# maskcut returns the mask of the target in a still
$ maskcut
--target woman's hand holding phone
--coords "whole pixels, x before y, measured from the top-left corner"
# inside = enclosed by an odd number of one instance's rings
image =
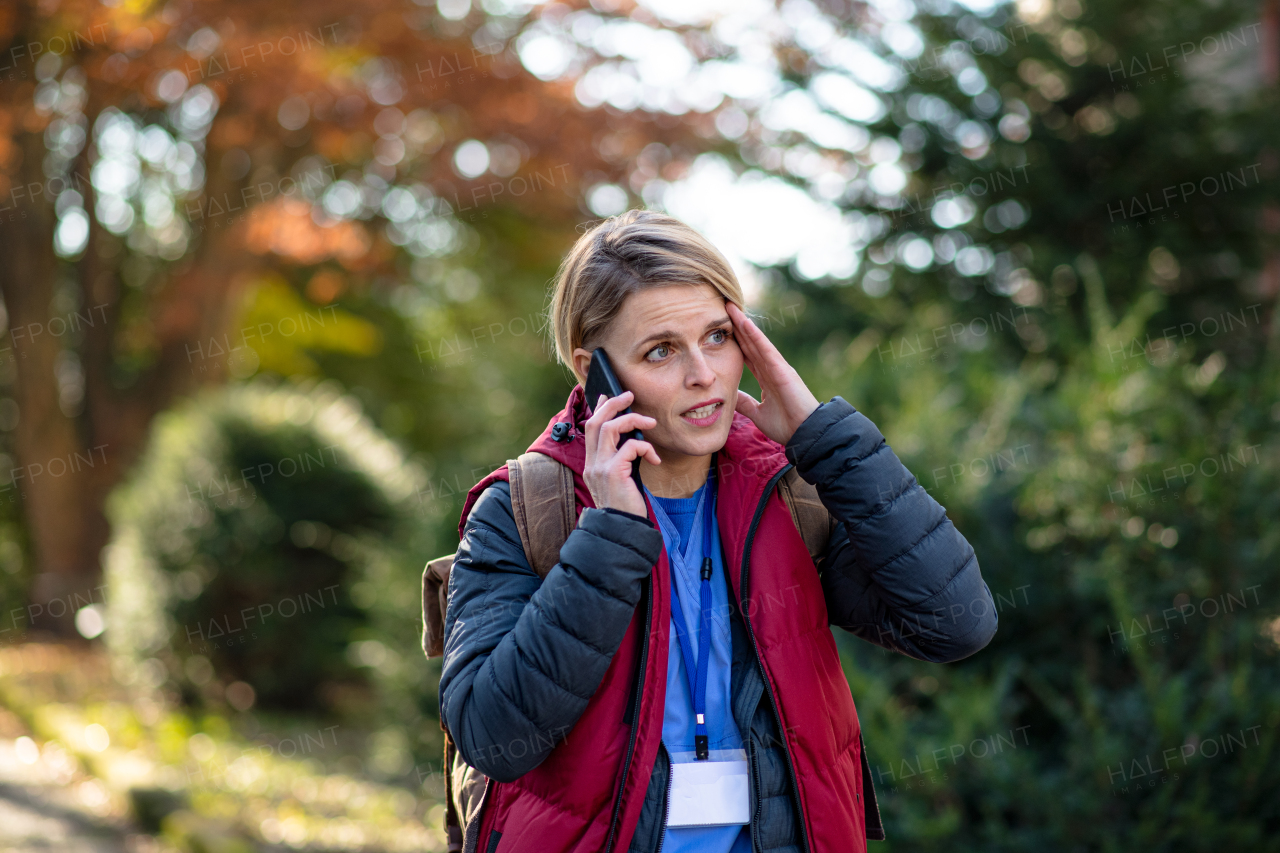
[[[618,446],[619,435],[634,429],[646,430],[658,425],[654,418],[634,412],[614,417],[632,402],[634,395],[630,390],[615,397],[600,396],[591,416],[586,420],[584,434],[586,459],[583,476],[596,507],[617,509],[640,516],[647,516],[647,505],[632,476],[632,460],[640,457],[657,466],[661,461],[652,445],[646,441],[631,439]]]

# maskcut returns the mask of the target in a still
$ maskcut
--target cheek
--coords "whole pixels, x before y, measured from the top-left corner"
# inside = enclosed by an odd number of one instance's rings
[[[724,350],[722,358],[718,360],[715,368],[717,373],[727,386],[730,393],[734,392],[739,388],[744,369],[745,362],[740,349],[735,345]]]
[[[636,394],[633,410],[657,419],[661,424],[670,406],[670,401],[674,399],[678,388],[670,387],[670,383],[664,382],[659,372],[653,372],[635,380],[635,384],[626,386]]]

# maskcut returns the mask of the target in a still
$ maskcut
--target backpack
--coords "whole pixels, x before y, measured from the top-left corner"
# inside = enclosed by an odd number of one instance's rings
[[[524,552],[537,576],[544,579],[559,560],[559,551],[576,524],[573,474],[571,469],[545,454],[531,451],[507,462],[513,511]],[[488,779],[461,759],[443,718],[439,722],[444,735],[445,824],[449,853],[462,851],[465,826]],[[792,466],[778,482],[779,491],[815,565],[826,549],[835,522],[819,499],[816,488],[803,480]],[[448,581],[455,554],[451,553],[428,561],[422,579],[423,615],[423,649],[428,659],[444,655],[444,629],[449,586]]]

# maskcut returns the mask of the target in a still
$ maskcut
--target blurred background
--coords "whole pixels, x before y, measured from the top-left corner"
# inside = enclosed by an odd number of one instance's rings
[[[0,850],[95,851],[444,850],[437,662],[422,655],[419,580],[425,560],[453,550],[465,491],[541,433],[573,383],[553,358],[544,312],[557,262],[589,223],[636,206],[665,210],[699,228],[734,262],[760,324],[823,400],[839,394],[866,413],[974,546],[999,610],[1000,633],[979,656],[945,667],[894,656],[836,631],[863,725],[889,839],[873,851],[1280,850],[1280,569],[1280,341],[1275,312],[1280,283],[1280,1],[664,0],[529,3],[524,0],[9,0],[0,12]]]

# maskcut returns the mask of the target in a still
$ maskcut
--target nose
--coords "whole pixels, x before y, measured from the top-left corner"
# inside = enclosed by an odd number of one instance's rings
[[[710,387],[716,379],[716,374],[701,348],[693,348],[689,354],[686,375],[686,385],[690,387]]]

